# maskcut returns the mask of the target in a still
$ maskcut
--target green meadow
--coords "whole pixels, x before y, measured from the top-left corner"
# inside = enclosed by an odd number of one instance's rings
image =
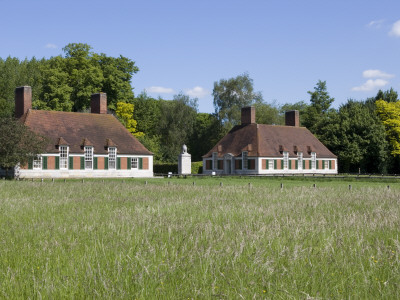
[[[157,179],[97,180],[16,181],[0,180],[0,299],[61,299],[65,298],[148,299],[391,299],[400,298],[400,185],[397,181],[339,180],[276,178],[163,178]]]

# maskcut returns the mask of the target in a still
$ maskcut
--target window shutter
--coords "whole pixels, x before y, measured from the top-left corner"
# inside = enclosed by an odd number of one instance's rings
[[[281,164],[281,169],[284,169],[284,161],[282,160],[280,160]]]
[[[57,155],[55,158],[55,169],[57,169],[58,171],[59,167],[59,158]]]
[[[28,169],[33,169],[33,158],[29,158],[28,161]]]
[[[121,159],[119,156],[117,159],[117,169],[121,169]]]
[[[266,166],[267,171],[269,168],[269,160],[267,159],[265,160]]]
[[[319,169],[319,162],[320,161],[316,160],[316,169]]]
[[[105,157],[104,160],[104,169],[107,170],[108,170],[108,157]]]
[[[98,168],[98,158],[96,157],[94,157],[94,165],[93,167],[96,171]]]
[[[333,161],[329,160],[329,169],[332,169],[332,162]]]
[[[85,165],[85,158],[84,157],[80,157],[80,169],[84,169]]]
[[[296,160],[295,163],[295,169],[298,169],[298,160]]]
[[[69,159],[69,169],[73,169],[73,157],[70,156]]]
[[[289,158],[288,161],[288,169],[292,169],[292,163],[291,165],[292,162]]]
[[[274,160],[274,169],[277,169],[277,160]]]
[[[141,158],[138,159],[139,164],[138,169],[141,169],[139,170],[143,169],[143,159]]]
[[[131,157],[127,158],[127,169],[130,170],[131,168],[132,159],[130,158]]]
[[[303,158],[303,169],[305,169],[305,160]]]
[[[42,169],[47,170],[47,156],[43,156],[42,159]]]

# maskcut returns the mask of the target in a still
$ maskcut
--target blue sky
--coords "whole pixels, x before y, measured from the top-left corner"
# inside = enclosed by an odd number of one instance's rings
[[[63,54],[62,48],[69,43],[76,42],[86,43],[92,46],[94,52],[115,56],[123,55],[133,60],[140,70],[133,78],[132,83],[136,95],[145,89],[150,96],[170,99],[181,91],[199,99],[199,112],[214,112],[212,92],[214,82],[223,78],[227,79],[247,72],[254,82],[255,90],[262,92],[265,102],[280,104],[310,100],[307,91],[312,90],[319,79],[327,81],[328,92],[335,98],[334,107],[338,107],[350,98],[359,100],[376,95],[379,89],[386,90],[391,87],[400,92],[400,0],[341,1],[306,0],[300,1],[251,1],[222,0],[182,1],[173,0],[167,1],[118,1],[83,1],[0,0],[0,57],[36,58],[49,57]]]

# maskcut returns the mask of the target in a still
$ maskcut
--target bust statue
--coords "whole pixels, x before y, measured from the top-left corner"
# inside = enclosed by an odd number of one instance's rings
[[[182,147],[182,154],[187,153],[187,146],[184,144]]]

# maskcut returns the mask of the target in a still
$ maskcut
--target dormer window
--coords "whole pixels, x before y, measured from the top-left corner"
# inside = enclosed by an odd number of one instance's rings
[[[108,147],[109,156],[108,159],[108,168],[111,169],[116,169],[116,164],[117,148],[115,147]]]
[[[91,146],[86,146],[84,147],[85,155],[85,169],[93,169],[93,147]]]
[[[60,157],[59,164],[60,169],[67,169],[68,167],[68,157],[69,147],[65,145],[60,145],[59,148],[59,153]]]

